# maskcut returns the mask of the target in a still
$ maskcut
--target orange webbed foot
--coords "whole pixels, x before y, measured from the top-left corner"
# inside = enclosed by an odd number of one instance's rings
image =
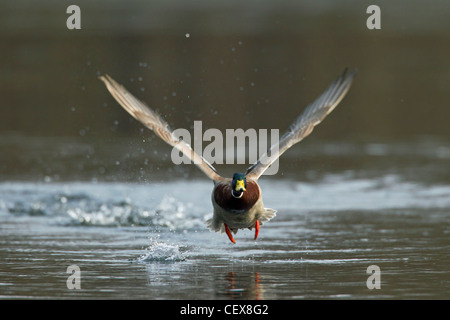
[[[260,227],[258,219],[255,224],[255,235],[254,240],[256,240],[258,236],[259,232],[259,227]]]
[[[235,244],[236,243],[233,237],[231,232],[226,224],[224,222],[225,231],[231,242]]]

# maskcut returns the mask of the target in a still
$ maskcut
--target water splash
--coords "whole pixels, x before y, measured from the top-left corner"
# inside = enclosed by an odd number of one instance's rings
[[[117,203],[106,203],[102,204],[94,203],[89,206],[81,206],[69,209],[67,213],[71,219],[71,223],[92,226],[131,226],[135,225],[146,226],[157,226],[167,228],[171,230],[188,230],[202,228],[204,227],[203,219],[195,215],[195,210],[192,210],[192,204],[182,202],[170,196],[164,196],[159,204],[153,209],[148,209],[136,206],[128,200]]]
[[[145,217],[134,207],[128,204],[102,204],[99,208],[91,210],[80,207],[73,208],[68,210],[67,213],[71,219],[71,224],[76,224],[94,226],[116,226],[139,225],[144,224]]]
[[[147,253],[136,259],[140,262],[146,263],[153,262],[174,262],[187,260],[180,251],[179,246],[174,244],[170,244],[153,240],[149,247],[147,249]]]

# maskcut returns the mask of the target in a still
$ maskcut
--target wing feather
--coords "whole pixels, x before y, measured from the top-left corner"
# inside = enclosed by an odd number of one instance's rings
[[[279,140],[279,142],[271,146],[269,150],[264,154],[251,166],[247,169],[246,177],[250,179],[257,180],[271,164],[275,161],[288,149],[293,145],[301,141],[313,131],[314,127],[320,123],[342,100],[350,88],[354,77],[357,71],[348,72],[346,68],[343,73],[312,103],[306,107],[304,111],[291,125],[283,136]]]
[[[208,177],[214,181],[221,180],[222,178],[208,161],[194,151],[189,144],[177,138],[173,131],[165,120],[157,113],[135,97],[108,75],[100,76],[100,78],[106,86],[108,90],[118,103],[131,115],[151,130],[164,141],[182,152],[205,173]]]

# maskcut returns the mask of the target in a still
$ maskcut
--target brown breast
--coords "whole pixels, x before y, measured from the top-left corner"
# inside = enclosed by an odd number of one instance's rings
[[[247,211],[252,208],[259,198],[260,194],[259,188],[257,184],[253,181],[247,180],[247,191],[244,192],[242,198],[236,198],[231,195],[232,189],[231,183],[219,183],[214,190],[214,198],[217,204],[225,210],[238,213]]]

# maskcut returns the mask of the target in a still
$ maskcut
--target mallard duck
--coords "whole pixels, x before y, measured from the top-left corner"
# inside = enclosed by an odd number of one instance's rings
[[[211,197],[214,211],[212,218],[207,221],[209,229],[216,232],[225,232],[231,242],[235,243],[233,235],[240,229],[255,229],[254,237],[255,241],[258,236],[260,227],[276,215],[276,210],[264,207],[261,189],[258,184],[258,180],[268,167],[282,155],[289,148],[303,139],[311,133],[314,127],[320,123],[341,101],[348,91],[357,71],[350,72],[346,69],[314,102],[307,106],[303,113],[292,123],[285,134],[244,173],[235,173],[232,178],[225,178],[219,175],[212,165],[192,149],[189,144],[177,138],[168,124],[161,116],[135,97],[109,76],[105,75],[100,77],[113,97],[124,109],[168,144],[178,149],[195,164],[213,181],[214,185]]]

